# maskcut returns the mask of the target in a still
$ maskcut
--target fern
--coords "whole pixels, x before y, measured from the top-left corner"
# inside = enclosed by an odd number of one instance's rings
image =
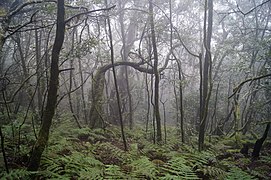
[[[131,175],[133,178],[144,179],[156,179],[158,171],[155,164],[150,161],[147,157],[143,156],[142,157],[137,160],[136,160],[130,164],[133,170],[131,174]]]
[[[88,141],[92,143],[100,142],[104,142],[107,141],[107,137],[106,139],[105,134],[103,130],[101,129],[95,129],[93,130],[89,128],[83,128],[79,129],[76,129],[72,130],[72,135],[73,133],[75,137],[82,141]]]
[[[260,160],[260,162],[268,164],[271,164],[271,156],[262,156]]]
[[[121,168],[119,166],[115,165],[106,165],[105,173],[104,178],[105,179],[127,179],[127,175],[126,177],[125,173],[123,173]]]
[[[163,177],[159,179],[164,180],[180,180],[180,177],[176,175],[168,174],[167,174]]]
[[[251,175],[252,175],[259,178],[260,179],[265,179],[266,180],[271,178],[267,176],[264,174],[264,173],[253,170],[250,170]]]
[[[101,169],[94,167],[93,168],[83,169],[78,172],[78,177],[79,175],[78,179],[81,180],[101,180],[105,179],[103,178],[104,174],[103,176],[103,171]]]
[[[77,152],[75,152],[71,154],[73,155],[68,156],[64,156],[55,158],[43,158],[42,164],[42,168],[46,171],[50,172],[52,178],[58,178],[58,176],[69,179],[73,177],[77,177],[77,178],[82,176],[85,177],[96,177],[93,179],[98,179],[102,177],[103,175],[103,167],[104,167],[103,163],[102,163],[96,159],[91,155],[86,156],[81,153]]]
[[[13,170],[9,173],[5,173],[7,172],[0,174],[1,180],[9,180],[22,179],[29,180],[27,179],[31,180],[30,179],[31,172],[26,170],[27,169],[15,169]]]
[[[226,180],[253,180],[257,178],[255,178],[246,172],[241,169],[237,167],[233,167],[233,169],[232,167],[228,173],[227,172]]]
[[[208,157],[207,157],[200,153],[193,153],[195,154],[189,153],[184,153],[183,155],[184,159],[186,159],[187,160],[189,165],[193,167],[196,167],[206,165],[208,164]]]
[[[150,157],[150,160],[158,159],[164,161],[166,161],[170,159],[170,155],[169,157],[168,155],[170,152],[171,151],[164,146],[156,144],[154,144],[150,142],[146,141],[145,141],[140,142],[144,145],[144,147],[141,151],[141,154],[148,157],[149,159]]]
[[[119,165],[125,162],[129,161],[130,158],[128,153],[127,153],[123,150],[117,147],[112,144],[107,142],[108,143],[101,143],[95,144],[95,146],[94,153],[97,158],[105,164],[112,164]]]
[[[172,177],[170,176],[173,176],[174,179],[178,177],[180,179],[199,179],[196,174],[192,169],[191,167],[187,165],[187,160],[182,157],[173,157],[169,162],[165,164],[162,168],[166,173],[164,178],[167,179],[170,177],[171,179]]]
[[[198,172],[203,174],[205,178],[206,176],[209,179],[225,179],[226,175],[226,172],[223,170],[219,168],[211,166],[203,166],[202,168],[195,170]]]

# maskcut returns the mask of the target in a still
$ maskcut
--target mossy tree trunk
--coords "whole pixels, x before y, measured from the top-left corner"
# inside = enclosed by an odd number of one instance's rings
[[[104,94],[105,78],[105,74],[108,70],[114,66],[128,66],[133,68],[141,72],[150,73],[148,74],[153,74],[153,70],[142,67],[139,65],[143,65],[141,63],[127,62],[116,62],[113,64],[108,64],[101,67],[96,71],[96,73],[93,78],[92,83],[93,83],[92,88],[92,102],[89,113],[89,123],[90,127],[95,128],[103,128],[105,124],[103,117],[104,115],[103,106],[102,108],[104,101]]]
[[[200,117],[199,136],[198,147],[199,151],[203,150],[204,141],[206,124],[208,113],[209,100],[210,98],[212,86],[211,79],[212,62],[211,51],[211,40],[212,34],[213,14],[213,0],[205,0],[205,5],[204,26],[204,41],[205,55],[203,67],[202,82],[202,97]],[[207,30],[206,28],[207,25]]]
[[[43,114],[42,123],[39,133],[38,138],[33,148],[32,154],[27,169],[30,171],[37,171],[39,167],[42,154],[48,141],[49,137],[49,132],[52,122],[53,117],[55,112],[57,100],[58,87],[59,83],[59,57],[62,46],[63,45],[65,29],[65,24],[64,17],[65,15],[64,0],[58,0],[57,3],[57,20],[56,35],[52,51],[51,63],[50,72],[50,77],[48,91],[47,101],[45,109]]]
[[[93,78],[92,83],[93,83],[92,87],[92,102],[89,114],[89,122],[90,127],[95,128],[102,128],[104,127],[103,112],[103,106],[102,108],[103,102],[104,96],[103,96],[105,80],[105,73],[107,69],[103,67],[99,69],[98,70]]]
[[[252,153],[252,157],[254,158],[258,158],[263,144],[266,138],[267,138],[268,132],[270,128],[270,123],[268,123],[266,127],[265,131],[262,137],[256,141],[255,145],[254,146],[253,152]]]

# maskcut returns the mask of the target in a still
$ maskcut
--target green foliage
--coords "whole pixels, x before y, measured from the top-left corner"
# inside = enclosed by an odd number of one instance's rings
[[[271,156],[263,156],[260,160],[260,162],[264,163],[271,164]]]
[[[156,179],[158,171],[155,164],[150,161],[147,157],[143,156],[137,160],[133,161],[130,165],[131,166],[133,171],[132,170],[131,176],[135,178],[142,179]]]
[[[93,130],[87,127],[84,128],[71,130],[73,131],[70,132],[76,136],[76,138],[77,138],[82,141],[88,141],[92,143],[100,142],[104,142],[108,140],[107,139],[104,135],[106,133],[101,129],[95,129]]]
[[[129,160],[128,154],[123,150],[112,144],[108,142],[104,143],[99,143],[95,144],[94,153],[97,158],[105,164],[112,164],[119,165]]]
[[[133,131],[127,129],[127,139],[129,143],[129,151],[124,151],[120,132],[119,128],[114,126],[107,129],[91,129],[87,127],[81,128],[74,128],[75,124],[68,116],[60,123],[55,120],[49,142],[42,159],[41,164],[40,171],[33,173],[28,172],[22,169],[12,170],[10,174],[3,173],[0,175],[7,179],[28,179],[34,177],[41,179],[104,179],[166,179],[170,180],[179,179],[234,179],[244,177],[251,180],[255,177],[263,179],[267,179],[268,174],[266,168],[271,161],[270,157],[266,156],[257,161],[261,166],[254,165],[250,172],[244,172],[243,167],[251,167],[251,161],[247,158],[240,156],[239,150],[234,146],[228,146],[236,141],[234,138],[223,139],[215,142],[219,145],[209,144],[209,150],[198,152],[196,148],[187,144],[182,144],[174,129],[169,131],[167,144],[154,144],[146,138],[144,129],[137,128]],[[22,153],[17,155],[26,155],[29,148],[28,141],[24,139],[20,149]],[[13,152],[12,148],[16,147],[14,142],[8,141],[6,144],[6,149],[8,153]],[[10,125],[5,125],[4,131],[9,138],[12,134],[12,130]],[[228,154],[231,156],[226,156],[218,161],[216,157],[222,153]],[[26,126],[21,129],[24,133],[30,127],[26,124]],[[217,146],[222,145],[225,141],[230,144],[224,145],[222,149]],[[192,139],[190,142],[195,145],[197,142]],[[10,139],[6,138],[6,141]]]
[[[188,161],[182,157],[173,157],[169,162],[165,164],[162,168],[166,173],[164,178],[162,179],[199,179],[197,175],[193,170],[191,166],[188,165]]]
[[[255,178],[246,172],[241,169],[237,167],[232,167],[234,168],[231,168],[229,172],[227,174],[226,179],[229,180],[250,180],[257,179]]]
[[[119,166],[115,165],[106,165],[104,178],[107,179],[113,180],[116,179],[125,179],[127,178],[126,174],[122,172],[122,170]]]
[[[15,169],[13,170],[9,173],[3,172],[5,173],[0,174],[1,180],[10,180],[19,179],[23,179],[27,180],[30,179],[31,172],[28,171],[24,169]]]
[[[203,168],[198,170],[198,172],[202,172],[203,174],[203,176],[207,176],[210,179],[224,179],[226,176],[226,172],[222,169],[216,167],[210,166],[204,166]]]
[[[103,175],[103,163],[94,158],[94,156],[90,154],[85,155],[81,153],[77,152],[73,152],[70,156],[60,156],[53,158],[44,157],[41,164],[43,171],[47,172],[51,172],[51,174],[49,174],[50,178],[57,178],[61,176],[61,177],[70,178],[75,177],[85,179],[82,177],[89,177],[92,179],[98,179],[102,177]]]

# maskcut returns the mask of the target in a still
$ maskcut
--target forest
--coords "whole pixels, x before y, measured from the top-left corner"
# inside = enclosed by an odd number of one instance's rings
[[[271,179],[271,0],[65,0],[0,0],[0,168],[0,179],[7,180],[24,179],[66,179],[70,180],[127,179],[152,179],[177,180],[181,179],[230,180]]]

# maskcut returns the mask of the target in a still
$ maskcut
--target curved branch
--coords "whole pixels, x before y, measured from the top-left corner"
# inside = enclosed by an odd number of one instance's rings
[[[77,14],[71,17],[66,20],[65,19],[65,24],[69,22],[73,19],[77,17],[81,17],[80,16],[96,12],[103,11],[108,11],[116,7],[116,5],[115,5],[113,6],[112,6],[108,8],[97,9],[84,12],[80,13]]]
[[[21,10],[27,6],[34,4],[42,3],[47,2],[52,2],[56,3],[58,1],[54,0],[44,0],[42,1],[33,1],[27,2],[21,5],[17,8],[14,10],[10,12],[9,13],[7,16],[7,18],[10,18],[20,12]]]
[[[238,91],[240,91],[243,85],[248,82],[258,80],[263,78],[270,77],[271,75],[271,73],[268,74],[256,77],[250,78],[242,82],[235,88],[234,87],[233,94],[232,95],[227,98],[229,99],[235,95]]]

